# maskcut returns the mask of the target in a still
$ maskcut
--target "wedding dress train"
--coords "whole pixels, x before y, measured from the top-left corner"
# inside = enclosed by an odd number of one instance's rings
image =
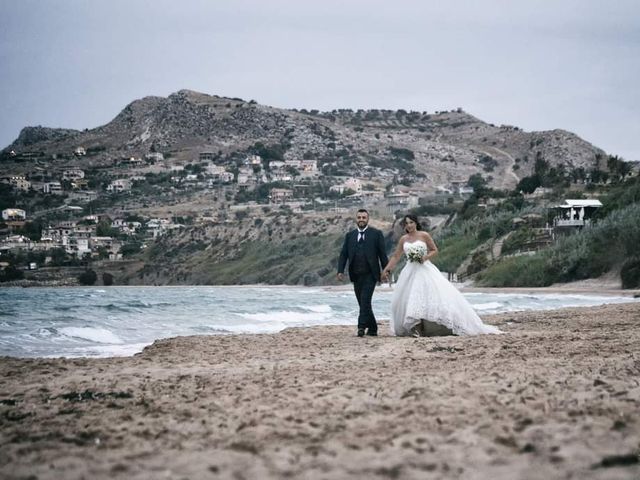
[[[407,336],[415,334],[416,329],[423,330],[423,334],[440,330],[448,331],[456,335],[496,334],[502,333],[498,328],[484,324],[468,302],[458,290],[444,278],[438,268],[429,261],[422,263],[408,261],[399,277],[394,289],[391,305],[392,318],[390,324],[392,334],[398,336]],[[405,242],[403,247],[405,256],[410,246],[419,242],[427,247],[425,242],[419,240],[412,242]]]

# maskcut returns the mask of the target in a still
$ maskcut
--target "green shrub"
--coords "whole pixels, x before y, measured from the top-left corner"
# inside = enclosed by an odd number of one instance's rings
[[[487,257],[486,252],[482,251],[477,251],[479,252],[475,252],[469,265],[466,272],[469,275],[479,272],[487,268],[489,264]]]
[[[0,271],[0,282],[5,282],[23,279],[24,275],[23,271],[19,269],[12,265],[7,266],[7,267]]]
[[[78,279],[81,284],[89,286],[90,285],[94,285],[97,279],[97,275],[95,271],[90,269],[88,269],[81,273],[78,277]]]
[[[541,254],[530,256],[526,255],[507,258],[491,266],[477,275],[475,283],[479,286],[504,287],[541,287],[548,286],[554,283],[552,278],[548,275],[546,269],[548,259]]]
[[[103,281],[103,285],[108,286],[114,285],[113,284],[114,282],[113,277],[114,279],[113,275],[107,272],[104,272],[102,275]]]
[[[626,289],[633,288],[640,288],[640,257],[636,257],[627,261],[623,266],[621,272],[622,287]]]
[[[514,232],[506,238],[503,244],[501,254],[503,255],[516,252],[523,249],[524,246],[535,238],[535,234],[531,228],[525,227],[520,229],[519,229]]]
[[[450,237],[435,241],[438,246],[438,255],[434,258],[433,262],[440,270],[448,272],[455,272],[473,249],[477,247],[481,242],[471,236],[462,236],[458,237]]]

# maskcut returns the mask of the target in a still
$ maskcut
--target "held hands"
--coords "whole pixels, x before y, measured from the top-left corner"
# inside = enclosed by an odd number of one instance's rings
[[[337,280],[341,282],[344,280],[344,274],[342,273],[337,273]]]

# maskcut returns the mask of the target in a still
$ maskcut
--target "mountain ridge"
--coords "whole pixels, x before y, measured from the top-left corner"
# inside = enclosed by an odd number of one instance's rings
[[[38,127],[25,127],[16,140],[2,151],[2,158],[6,160],[8,152],[39,152],[45,156],[57,154],[59,158],[81,146],[99,152],[91,158],[93,163],[106,163],[115,156],[141,156],[152,151],[169,153],[176,163],[193,161],[201,151],[210,151],[222,155],[247,154],[255,144],[282,146],[284,158],[314,158],[321,162],[343,164],[385,162],[404,156],[424,178],[425,183],[435,185],[464,180],[474,173],[486,174],[494,187],[513,188],[518,179],[531,173],[536,159],[543,158],[551,165],[563,164],[569,167],[591,167],[605,152],[569,131],[560,129],[526,132],[517,127],[487,123],[461,109],[431,113],[400,110],[362,110],[340,109],[326,112],[276,108],[237,98],[229,98],[188,90],[181,90],[165,97],[148,96],[132,101],[107,124],[91,129],[79,130]]]

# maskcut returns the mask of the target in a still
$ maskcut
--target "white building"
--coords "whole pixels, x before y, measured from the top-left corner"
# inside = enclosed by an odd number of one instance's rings
[[[78,237],[74,236],[66,239],[66,242],[64,243],[64,247],[67,254],[74,255],[79,258],[82,258],[86,254],[91,254],[90,242],[90,238]]]
[[[43,193],[50,194],[62,194],[63,190],[60,182],[48,182],[43,184]]]
[[[157,162],[162,161],[164,160],[164,156],[162,153],[158,152],[150,152],[145,155],[145,160],[151,162]]]
[[[293,198],[293,191],[289,189],[275,188],[271,188],[269,196],[270,203],[274,203],[281,204],[285,203]]]
[[[418,196],[411,193],[405,192],[392,192],[387,194],[385,198],[389,211],[393,213],[399,210],[408,210],[417,207],[419,203],[419,199]]]
[[[262,158],[258,155],[251,155],[246,158],[244,163],[245,165],[254,166],[261,166],[262,164]]]
[[[224,171],[218,174],[213,174],[211,175],[211,179],[209,181],[209,185],[210,187],[221,183],[229,183],[233,182],[234,177],[233,173]]]
[[[69,170],[64,170],[63,173],[63,179],[66,180],[77,180],[82,179],[85,177],[85,173],[83,170],[79,169],[71,169]]]
[[[169,230],[172,224],[171,220],[163,218],[153,218],[148,221],[146,225],[147,231],[152,234],[153,238],[157,238]]]
[[[567,199],[561,204],[555,207],[556,215],[554,219],[554,227],[582,227],[590,225],[591,218],[597,209],[604,205],[598,200],[594,199]]]
[[[285,166],[285,162],[283,161],[278,160],[274,160],[270,162],[269,163],[269,168],[272,170],[276,170],[283,169]]]
[[[28,191],[31,187],[31,182],[30,182],[23,176],[12,176],[9,180],[9,184],[13,186],[15,188],[24,191]]]
[[[26,211],[22,209],[13,208],[9,208],[2,211],[2,219],[5,221],[22,221],[26,220]]]
[[[330,187],[330,191],[338,192],[340,194],[344,193],[345,191],[350,190],[356,193],[362,192],[362,181],[352,177],[347,179],[344,183],[336,185]]]
[[[348,189],[352,190],[357,193],[361,192],[363,187],[362,186],[362,182],[358,179],[353,177],[348,179],[344,182],[345,187]]]
[[[290,167],[295,168],[299,170],[301,169],[302,161],[300,160],[286,160],[285,163],[285,167]]]
[[[130,180],[126,179],[116,179],[107,186],[107,191],[112,193],[127,192],[131,190],[131,184]]]
[[[302,160],[300,165],[300,169],[305,172],[316,172],[318,171],[317,162],[316,160]]]

